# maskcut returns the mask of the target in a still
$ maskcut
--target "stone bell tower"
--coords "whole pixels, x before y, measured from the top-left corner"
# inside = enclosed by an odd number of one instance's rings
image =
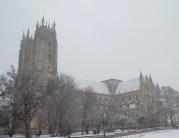
[[[38,71],[42,76],[44,80],[46,80],[50,77],[53,77],[57,75],[57,56],[58,46],[56,36],[56,34],[55,25],[56,27],[55,20],[51,27],[49,23],[47,26],[47,22],[45,25],[45,21],[43,16],[41,23],[39,25],[38,21],[36,25],[36,30],[34,34],[34,38],[31,36],[30,35],[29,29],[28,29],[26,37],[23,32],[23,34],[21,42],[21,45],[19,53],[19,64],[18,68],[19,70],[30,69]]]

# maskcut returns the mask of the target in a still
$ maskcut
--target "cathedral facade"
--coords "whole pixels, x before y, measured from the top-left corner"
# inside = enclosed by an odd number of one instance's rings
[[[155,85],[150,75],[143,76],[141,71],[137,78],[126,81],[115,79],[110,79],[99,82],[91,81],[80,79],[76,79],[77,84],[79,88],[84,88],[90,86],[94,89],[96,97],[99,103],[100,107],[106,112],[112,112],[113,105],[120,107],[123,114],[129,117],[133,117],[136,111],[140,111],[146,114],[157,114],[158,111],[155,104],[159,99],[159,95],[160,89],[158,84]],[[56,37],[55,22],[51,26],[45,22],[43,17],[41,24],[37,22],[36,26],[36,30],[34,34],[34,37],[30,36],[29,29],[27,32],[27,36],[23,34],[19,53],[19,64],[18,69],[21,70],[28,68],[35,70],[42,74],[44,80],[46,80],[50,77],[55,77],[57,74],[57,56],[58,46]],[[119,109],[114,109],[117,110]]]

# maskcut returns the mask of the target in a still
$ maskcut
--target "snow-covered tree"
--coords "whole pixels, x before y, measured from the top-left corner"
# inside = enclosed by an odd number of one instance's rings
[[[80,97],[81,101],[80,99],[80,114],[81,124],[82,134],[85,129],[86,133],[88,133],[89,125],[90,125],[89,121],[92,115],[95,110],[97,102],[96,99],[94,92],[95,93],[94,89],[90,86],[86,87],[83,91],[83,89],[81,90]]]
[[[163,86],[161,89],[161,99],[163,103],[164,108],[165,106],[166,111],[171,123],[172,127],[174,128],[176,124],[176,116],[178,112],[179,107],[178,104],[178,97],[179,93],[172,88],[168,86]]]
[[[89,117],[89,122],[95,134],[96,132],[98,134],[100,130],[104,124],[103,120],[104,122],[104,113],[101,109],[100,111],[97,103],[95,107],[94,105],[93,111],[91,113]]]
[[[128,123],[126,122],[130,119],[128,117],[122,114],[116,114],[112,116],[111,115],[111,120],[113,120],[113,123],[117,126],[115,127],[120,128],[121,126],[122,130],[123,131],[124,126]]]
[[[39,109],[42,101],[47,94],[46,88],[44,83],[41,78],[40,74],[34,71],[28,69],[20,71],[16,71],[12,65],[11,69],[6,75],[2,75],[0,81],[1,79],[1,87],[0,92],[1,90],[1,94],[6,100],[7,98],[7,103],[9,108],[12,109],[12,113],[16,115],[24,126],[25,130],[25,134],[26,138],[30,138],[30,125],[33,118]]]
[[[3,98],[2,94],[0,97],[0,128],[2,128],[8,133],[9,137],[12,137],[15,131],[19,124],[19,121],[13,110],[12,104],[11,106],[9,103],[9,99],[5,98]]]
[[[129,128],[133,127],[131,126],[136,123],[136,120],[133,118],[128,118],[127,122],[126,123],[129,127]]]
[[[145,114],[140,111],[135,111],[134,116],[139,125],[140,129],[141,127],[146,125],[146,121],[147,117]]]
[[[76,85],[75,80],[72,76],[69,76],[65,74],[61,74],[56,78],[51,79],[47,86],[47,91],[51,92],[50,94],[44,102],[44,106],[45,105],[42,109],[44,113],[46,116],[47,124],[49,132],[49,133],[57,135],[63,135],[68,133],[71,128],[75,123],[74,119],[78,111],[77,108],[80,107],[76,104],[78,104],[78,93]]]
[[[148,126],[152,127],[159,123],[159,121],[157,115],[153,114],[148,114],[146,118],[146,123],[147,121]]]

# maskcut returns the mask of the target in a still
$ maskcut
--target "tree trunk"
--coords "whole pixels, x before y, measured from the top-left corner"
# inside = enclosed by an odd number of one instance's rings
[[[87,135],[89,132],[89,124],[86,124],[85,130]]]
[[[122,133],[123,131],[123,125],[121,125],[122,127]]]
[[[9,137],[13,137],[13,130],[9,130],[8,133]]]
[[[174,123],[172,118],[170,118],[171,122],[172,128],[174,128]]]
[[[84,132],[83,134],[84,129],[84,125],[83,120],[81,124],[82,128],[82,133],[81,133],[83,136]]]
[[[30,118],[28,116],[25,121],[25,138],[30,138]]]

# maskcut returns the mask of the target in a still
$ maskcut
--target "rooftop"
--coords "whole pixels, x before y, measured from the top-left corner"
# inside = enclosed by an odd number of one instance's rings
[[[96,93],[105,94],[109,94],[107,95],[111,94],[109,89],[106,83],[105,82],[109,80],[107,80],[100,82],[87,80],[76,78],[76,80],[78,87],[84,89],[86,87],[90,86],[94,89]],[[135,78],[137,79],[133,79],[126,81],[122,81],[115,79],[108,79],[111,80],[119,81],[119,83],[117,85],[115,92],[115,94],[121,94],[127,92],[135,91],[140,89],[140,78]]]

